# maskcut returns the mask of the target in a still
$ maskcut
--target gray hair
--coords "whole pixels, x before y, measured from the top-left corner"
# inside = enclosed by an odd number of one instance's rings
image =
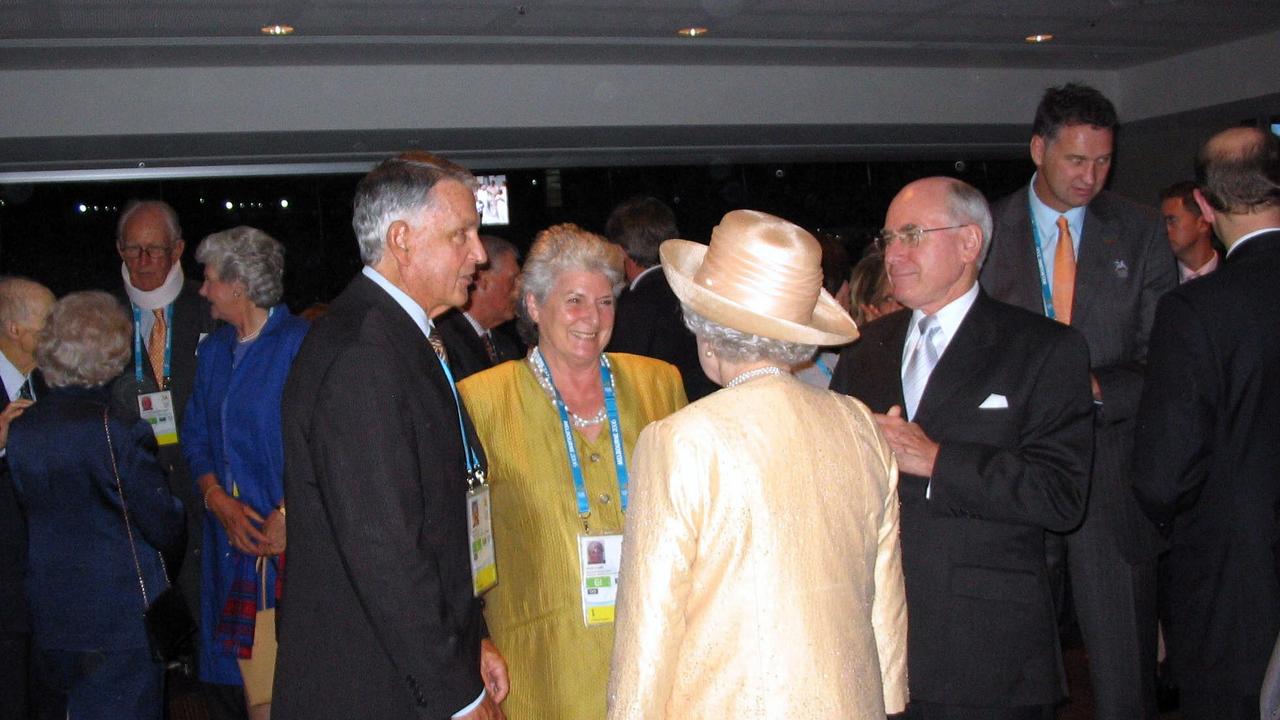
[[[970,223],[978,226],[982,233],[982,246],[976,265],[981,269],[988,253],[993,231],[993,221],[988,203],[981,192],[967,183],[953,178],[948,178],[947,210],[955,223]]]
[[[472,174],[460,165],[426,152],[413,151],[385,160],[364,177],[357,186],[353,203],[353,229],[359,245],[362,262],[367,265],[374,265],[381,261],[385,245],[387,231],[392,223],[398,220],[405,221],[433,204],[435,200],[430,191],[442,180],[453,180],[462,184],[474,193],[479,184]]]
[[[608,242],[602,237],[571,223],[564,223],[547,228],[537,235],[531,247],[518,281],[517,316],[522,337],[531,344],[537,342],[537,330],[527,307],[527,297],[532,295],[536,304],[541,306],[560,275],[569,271],[597,272],[607,278],[615,300],[625,285],[623,265],[625,254],[621,247]]]
[[[734,362],[747,362],[764,360],[790,366],[811,360],[818,346],[769,338],[739,331],[717,323],[701,315],[682,303],[684,322],[687,328],[709,345],[714,354],[722,359]]]
[[[279,302],[283,292],[284,248],[280,243],[262,231],[248,226],[239,226],[234,228],[209,235],[200,244],[196,251],[196,259],[203,264],[211,267],[223,282],[240,284],[244,286],[247,298],[260,308],[268,308]]]
[[[165,223],[169,238],[169,244],[173,245],[182,240],[182,232],[176,212],[169,204],[159,200],[133,200],[126,207],[119,217],[117,224],[116,242],[118,248],[124,248],[124,230],[127,223],[137,212],[150,209],[159,211]]]
[[[513,264],[519,265],[519,252],[515,245],[506,239],[492,235],[481,235],[480,240],[485,251],[488,266],[492,266],[497,258],[501,256],[507,255],[511,256]]]
[[[130,357],[132,324],[122,305],[110,294],[100,291],[73,292],[56,302],[38,339],[35,355],[37,363],[49,385],[53,387],[75,386],[94,387],[105,384],[121,373]]]
[[[0,328],[12,323],[26,327],[35,325],[37,312],[41,309],[37,299],[41,296],[47,298],[49,306],[53,303],[54,297],[51,291],[41,284],[27,278],[16,276],[1,276],[0,281]]]

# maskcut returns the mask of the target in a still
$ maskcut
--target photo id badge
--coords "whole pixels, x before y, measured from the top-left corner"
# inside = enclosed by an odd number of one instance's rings
[[[178,443],[178,431],[174,409],[174,405],[171,391],[155,392],[138,395],[138,404],[140,417],[149,424],[160,446],[172,445]]]
[[[582,535],[578,537],[583,612],[586,625],[590,626],[614,623],[615,607],[623,538],[621,534],[606,535]]]
[[[476,598],[497,584],[496,558],[494,549],[491,519],[490,490],[488,485],[479,485],[467,492],[467,516],[470,559],[473,583],[473,592]]]

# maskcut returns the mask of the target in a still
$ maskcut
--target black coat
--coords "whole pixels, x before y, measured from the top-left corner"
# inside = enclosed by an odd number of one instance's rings
[[[1088,379],[1088,351],[1082,338],[1069,328],[979,294],[930,377],[914,419],[940,448],[931,479],[903,473],[899,479],[902,554],[909,618],[908,656],[911,700],[983,707],[1050,704],[1061,698],[1063,685],[1055,613],[1045,561],[1045,533],[1073,528],[1083,516],[1088,486],[1093,412]],[[843,350],[830,387],[862,400],[876,413],[902,404],[901,363],[911,312],[905,309],[864,326],[861,339]]]
[[[285,492],[288,505],[288,558],[280,618],[273,715],[281,720],[447,718],[476,699],[483,687],[479,671],[479,644],[486,633],[478,602],[472,597],[466,519],[465,472],[455,397],[422,331],[392,297],[370,279],[359,274],[332,305],[330,314],[316,322],[297,355],[284,392]]]
[[[1178,287],[1160,302],[1151,338],[1147,382],[1141,401],[1133,473],[1135,494],[1141,506],[1171,542],[1165,562],[1169,619],[1165,629],[1171,663],[1180,686],[1204,692],[1255,696],[1280,626],[1280,229],[1251,238],[1232,252],[1216,272]]]
[[[449,358],[449,362],[455,381],[460,382],[465,378],[502,362],[522,358],[525,352],[519,342],[502,329],[495,328],[490,334],[493,346],[498,356],[496,361],[490,358],[483,342],[461,310],[452,309],[432,320],[441,333]]]
[[[660,267],[639,280],[634,289],[625,290],[619,299],[613,332],[607,351],[641,355],[662,360],[675,365],[680,372],[688,400],[692,402],[719,389],[705,374],[699,361],[695,337],[684,325],[679,301],[671,289]]]

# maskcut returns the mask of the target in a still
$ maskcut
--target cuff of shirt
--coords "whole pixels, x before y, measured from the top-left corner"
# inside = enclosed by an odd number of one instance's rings
[[[486,695],[486,691],[483,688],[480,695],[470,704],[451,716],[453,718],[460,718],[474,711],[483,701]]]

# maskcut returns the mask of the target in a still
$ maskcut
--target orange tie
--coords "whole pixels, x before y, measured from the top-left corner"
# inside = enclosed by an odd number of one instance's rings
[[[155,320],[149,336],[148,345],[148,356],[158,388],[164,389],[164,363],[167,328],[165,320],[165,314],[163,309],[153,310]]]
[[[1076,259],[1070,230],[1066,216],[1061,214],[1056,222],[1059,232],[1055,254],[1052,290],[1052,303],[1056,319],[1064,324],[1070,325],[1073,302],[1076,267]]]

